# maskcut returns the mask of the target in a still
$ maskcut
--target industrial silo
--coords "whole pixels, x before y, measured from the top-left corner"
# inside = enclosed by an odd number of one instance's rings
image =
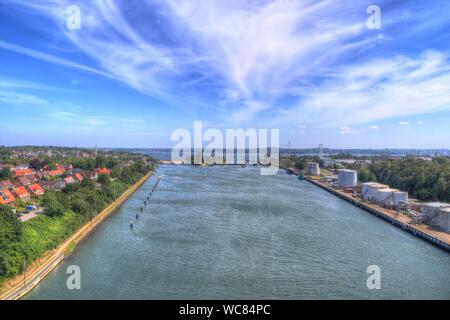
[[[398,207],[400,202],[404,202],[408,203],[409,197],[408,199],[408,194],[407,192],[399,191],[394,191],[393,194],[393,205],[397,207]]]
[[[309,175],[316,176],[320,175],[320,168],[318,163],[310,162],[308,162],[306,166],[306,175]]]
[[[381,189],[387,189],[390,187],[387,185],[376,183],[369,186],[366,194],[365,197],[370,199],[372,200],[376,200],[377,195],[377,191]]]
[[[442,230],[446,232],[450,233],[450,207],[448,208],[443,208],[440,210],[439,227]]]
[[[376,195],[376,199],[375,197],[376,202],[383,204],[392,204],[393,200],[393,190],[388,188],[384,188],[386,189],[378,189]]]
[[[364,182],[366,183],[361,183],[361,192],[362,196],[366,196],[370,188],[370,186],[376,185],[378,183],[374,182]]]
[[[446,203],[436,202],[432,202],[430,203],[424,203],[422,207],[422,217],[425,223],[437,228],[440,228],[441,218],[440,216],[443,209],[448,209],[450,208],[450,204]]]
[[[353,188],[357,186],[357,171],[354,170],[342,169],[338,171],[338,182],[340,187],[347,188]]]

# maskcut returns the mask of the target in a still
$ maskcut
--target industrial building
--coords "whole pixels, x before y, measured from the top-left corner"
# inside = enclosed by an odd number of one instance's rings
[[[393,192],[397,190],[394,190],[389,188],[386,188],[382,189],[378,189],[376,192],[375,200],[377,203],[384,204],[392,204],[393,202]]]
[[[353,170],[344,169],[340,169],[339,171],[338,169],[338,183],[339,187],[348,188],[355,188],[357,185],[357,180],[358,182],[357,175],[357,171]]]
[[[397,190],[393,192],[393,205],[396,207],[400,206],[401,203],[408,203],[409,201],[409,199],[408,192],[406,192]]]
[[[408,203],[409,199],[407,192],[401,191],[396,189],[392,189],[387,185],[374,182],[367,182],[361,184],[361,194],[363,198],[382,204],[388,204],[397,207],[402,203]]]
[[[370,200],[376,200],[377,198],[378,190],[387,189],[389,189],[389,186],[384,184],[376,183],[372,183],[372,184],[367,186],[366,192],[364,193],[363,194],[364,197]]]
[[[370,187],[379,184],[376,182],[363,182],[365,183],[361,183],[361,194],[363,197],[367,195],[369,191]]]
[[[450,207],[446,208],[444,208],[440,210],[439,224],[439,228],[446,232],[450,233]]]
[[[430,203],[424,203],[422,207],[422,218],[424,222],[435,228],[440,229],[447,232],[450,232],[450,203],[432,202]]]
[[[318,163],[312,162],[308,162],[306,165],[306,175],[319,176],[320,174],[320,168]]]

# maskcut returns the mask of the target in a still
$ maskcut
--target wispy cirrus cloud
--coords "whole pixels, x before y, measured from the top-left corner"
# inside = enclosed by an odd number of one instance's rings
[[[275,124],[341,127],[341,132],[347,134],[361,131],[351,127],[379,120],[440,111],[450,109],[449,87],[450,79],[449,60],[446,51],[428,50],[412,54],[401,53],[389,58],[369,57],[363,62],[356,58],[376,47],[391,41],[392,34],[368,31],[366,24],[368,1],[343,2],[334,0],[269,1],[128,1],[96,0],[81,4],[82,30],[70,30],[66,28],[66,10],[72,1],[45,0],[37,2],[18,0],[10,3],[49,17],[54,23],[49,31],[60,40],[68,42],[95,62],[95,66],[78,62],[0,40],[0,48],[66,67],[121,81],[134,89],[186,108],[213,103],[230,123],[249,122],[264,114]],[[400,8],[383,11],[383,27],[400,38],[402,32],[409,33],[406,23],[417,32],[431,28],[429,18],[437,9],[433,8],[411,13]],[[433,26],[436,31],[448,22],[443,18],[433,20]],[[382,8],[391,8],[389,1],[379,1]],[[400,26],[406,27],[402,31],[396,30]]]
[[[0,40],[0,48],[28,56],[48,62],[70,68],[88,72],[107,77],[114,78],[111,74],[102,71],[88,66],[65,59],[45,53],[35,50],[10,43]]]
[[[48,101],[35,95],[9,90],[4,90],[0,89],[0,102],[7,104],[22,106],[44,106],[48,105]]]
[[[324,82],[303,92],[305,98],[296,108],[282,110],[279,114],[278,123],[296,122],[301,123],[308,122],[317,125],[338,125],[343,122],[349,125],[358,125],[374,121],[411,115],[423,114],[450,110],[450,67],[448,55],[434,51],[427,51],[414,58],[403,56],[398,56],[392,59],[376,59],[360,64],[340,68]],[[404,120],[400,124],[408,124]]]
[[[57,34],[69,41],[98,62],[98,69],[7,42],[0,42],[2,48],[64,66],[119,79],[137,90],[169,100],[185,91],[193,95],[191,103],[202,99],[195,91],[202,87],[218,98],[242,110],[229,110],[237,114],[254,114],[255,104],[268,104],[261,111],[268,109],[270,104],[284,95],[295,91],[295,83],[299,78],[314,75],[317,67],[323,68],[335,61],[349,49],[366,45],[372,41],[378,41],[374,35],[362,41],[356,37],[365,30],[365,11],[361,10],[359,19],[350,19],[341,13],[343,9],[352,7],[335,1],[276,1],[270,2],[250,1],[188,1],[178,2],[141,1],[137,6],[125,1],[93,1],[80,5],[82,14],[82,30],[70,30],[66,28],[66,10],[71,1],[47,0],[35,3],[20,0],[13,3],[28,8],[41,15],[48,15],[59,29]],[[149,19],[159,21],[160,25],[149,23]],[[233,98],[229,99],[225,92],[233,92]],[[330,15],[337,19],[330,20]]]

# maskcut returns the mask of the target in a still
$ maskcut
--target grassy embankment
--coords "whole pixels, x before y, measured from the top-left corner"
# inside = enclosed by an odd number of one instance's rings
[[[43,256],[48,251],[55,248],[77,230],[91,220],[111,203],[119,197],[131,186],[154,168],[149,166],[142,167],[129,171],[112,181],[105,177],[99,178],[99,186],[92,181],[86,179],[80,184],[71,186],[62,192],[47,192],[43,200],[43,204],[46,208],[45,213],[24,223],[17,223],[13,216],[8,220],[6,212],[10,208],[3,207],[2,209],[5,227],[0,228],[0,286],[5,280],[20,274],[24,268]],[[67,248],[67,253],[71,253],[75,248],[75,243]]]

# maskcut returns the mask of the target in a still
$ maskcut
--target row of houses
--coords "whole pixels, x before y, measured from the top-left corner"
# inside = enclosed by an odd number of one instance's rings
[[[44,170],[37,172],[31,168],[15,168],[11,169],[13,180],[8,179],[0,181],[0,204],[13,204],[17,199],[28,200],[33,196],[43,196],[46,190],[52,190],[59,191],[69,184],[81,183],[85,178],[90,179],[96,179],[99,174],[110,174],[109,170],[105,168],[101,168],[91,171],[85,171],[78,169],[69,168],[70,171],[66,171],[66,168],[57,164],[57,169],[53,170]],[[63,174],[68,174],[66,177],[62,178]]]
[[[9,188],[11,189],[5,188],[0,190],[0,204],[10,204],[14,202],[18,198],[24,200],[29,200],[32,195],[37,196],[44,195],[45,191],[39,183],[34,183],[36,184],[32,184],[25,186],[20,186]]]

